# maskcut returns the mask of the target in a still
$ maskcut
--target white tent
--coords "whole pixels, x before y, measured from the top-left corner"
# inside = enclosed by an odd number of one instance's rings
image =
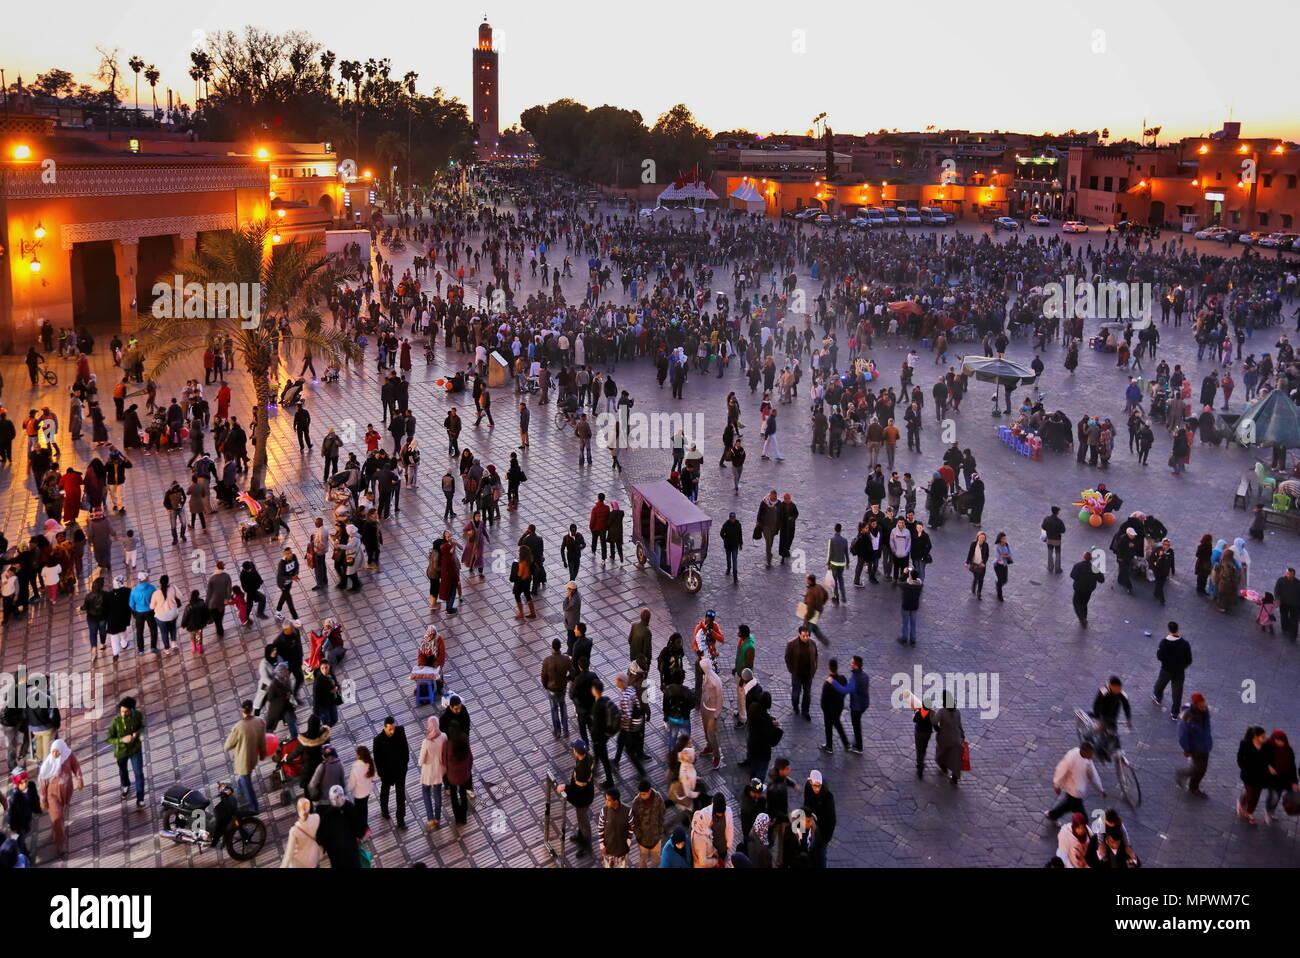
[[[764,198],[751,184],[743,183],[729,195],[732,209],[743,210],[750,213],[762,213],[766,206]]]
[[[674,184],[670,184],[666,189],[659,194],[657,203],[662,204],[666,202],[680,202],[692,198],[686,187],[678,187]]]
[[[701,201],[716,201],[720,198],[712,190],[703,183],[699,182],[688,183],[685,188],[685,194],[686,198]]]

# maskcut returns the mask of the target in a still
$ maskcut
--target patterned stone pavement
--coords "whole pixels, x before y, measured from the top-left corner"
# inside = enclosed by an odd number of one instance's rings
[[[746,539],[739,586],[725,580],[717,527],[732,509],[748,530],[765,490],[791,491],[801,510],[796,544],[807,570],[819,573],[833,522],[851,527],[864,508],[865,450],[849,446],[839,461],[811,456],[805,398],[781,411],[783,462],[761,462],[754,441],[739,495],[716,465],[726,392],[737,389],[752,431],[758,407],[734,368],[722,380],[694,376],[680,404],[656,388],[650,366],[642,360],[614,371],[644,413],[694,411],[704,415],[706,464],[700,506],[716,519],[702,590],[697,597],[651,571],[587,557],[579,577],[599,674],[610,677],[625,664],[626,631],[641,606],[651,608],[655,648],[714,607],[730,642],[741,620],[758,636],[757,672],[773,697],[797,777],[819,767],[837,797],[840,819],[830,865],[1041,865],[1054,850],[1054,833],[1041,824],[1055,762],[1075,741],[1071,710],[1089,704],[1098,684],[1114,671],[1128,681],[1136,727],[1123,738],[1143,784],[1143,806],[1124,814],[1134,843],[1148,865],[1275,866],[1297,863],[1296,826],[1290,821],[1252,829],[1233,816],[1236,744],[1248,723],[1300,731],[1300,710],[1290,692],[1300,677],[1300,651],[1280,637],[1258,634],[1245,608],[1225,619],[1194,596],[1189,579],[1193,547],[1202,531],[1230,539],[1245,532],[1249,516],[1231,508],[1232,488],[1251,460],[1247,451],[1197,448],[1181,481],[1162,468],[1169,447],[1161,434],[1146,470],[1119,448],[1105,477],[1065,456],[1031,463],[999,445],[986,409],[988,386],[976,385],[957,420],[958,440],[973,449],[989,488],[984,529],[1008,532],[1016,557],[1006,603],[974,601],[961,563],[972,531],[953,521],[937,531],[915,650],[896,645],[898,598],[887,585],[852,590],[849,602],[825,613],[830,655],[864,654],[873,685],[864,756],[818,753],[822,723],[790,720],[782,650],[793,631],[803,575],[790,566],[765,569],[758,544]],[[554,428],[551,412],[535,405],[521,506],[493,530],[488,575],[466,582],[463,614],[448,622],[448,684],[473,710],[477,801],[464,834],[423,831],[416,766],[408,777],[411,829],[397,833],[371,809],[376,849],[385,868],[422,860],[434,866],[544,866],[552,861],[541,843],[543,775],[554,764],[567,775],[568,751],[553,739],[536,670],[553,637],[563,636],[558,544],[570,520],[582,526],[598,491],[627,502],[629,485],[666,474],[668,450],[626,451],[620,477],[602,460],[577,470],[575,441]],[[179,847],[157,839],[156,796],[171,782],[211,783],[230,774],[222,744],[241,700],[254,692],[259,651],[277,629],[274,620],[208,644],[204,658],[124,655],[119,665],[102,667],[104,714],[70,710],[63,731],[85,768],[87,788],[71,808],[72,867],[233,865],[218,852]],[[432,368],[416,357],[411,398],[424,453],[419,490],[403,491],[401,515],[385,523],[381,572],[363,573],[361,593],[298,591],[295,598],[306,627],[332,615],[344,624],[349,650],[341,671],[356,692],[332,736],[345,760],[393,713],[416,748],[429,706],[415,707],[408,672],[428,614],[424,556],[443,526],[438,488],[446,398],[432,382],[462,358],[439,347]],[[1047,576],[1037,529],[1043,515],[1103,478],[1133,508],[1156,514],[1170,527],[1181,569],[1161,610],[1140,583],[1131,598],[1107,584],[1095,596],[1090,630],[1074,624],[1065,577]],[[997,673],[998,716],[963,713],[974,768],[954,790],[934,772],[914,778],[911,712],[890,707],[891,676],[922,671]],[[235,513],[221,512],[186,550],[171,546],[160,494],[185,463],[174,455],[136,456],[126,493],[128,514],[112,522],[143,537],[154,576],[166,571],[181,590],[204,587],[193,548],[211,565],[251,558],[270,579],[279,545],[239,542]],[[1149,702],[1156,644],[1169,617],[1179,619],[1196,655],[1186,691],[1204,691],[1214,712],[1216,745],[1202,802],[1173,787],[1172,771],[1180,763],[1175,724]],[[91,664],[77,599],[6,629],[0,651],[3,670],[84,672]],[[1060,349],[1049,346],[1043,390],[1075,419],[1085,408],[1120,420],[1124,374],[1102,355],[1088,352],[1073,378],[1062,371]],[[323,504],[318,455],[299,456],[288,415],[273,415],[270,484],[290,494],[292,541],[299,546]],[[146,712],[147,811],[119,799],[114,762],[104,738],[113,703],[130,693]],[[315,439],[352,419],[359,437],[380,414],[373,361],[336,384],[307,387]],[[513,544],[529,521],[539,525],[552,575],[533,622],[515,622],[507,572]],[[509,389],[494,394],[495,429],[466,427],[461,443],[503,471],[518,438]],[[13,540],[35,520],[36,503],[18,465],[0,475],[3,527]],[[1300,557],[1300,539],[1273,530],[1252,548],[1252,584],[1266,584]],[[68,408],[61,389],[29,390],[17,359],[4,358],[5,404],[16,419],[36,402]],[[744,782],[734,763],[744,751],[727,718],[721,731],[726,768],[706,775],[709,787],[735,796]],[[292,814],[262,788],[264,814],[272,839],[256,866],[276,866]],[[930,422],[919,455],[901,450],[897,466],[923,478],[939,461],[938,429]],[[1199,378],[1209,370],[1170,327],[1161,352]],[[1073,524],[1067,533],[1066,560],[1101,538]],[[235,376],[233,411],[246,420],[252,400],[246,377]],[[898,369],[904,344],[877,343],[880,368]],[[932,358],[923,354],[917,381],[929,387]],[[101,383],[113,382],[108,358],[95,356]],[[169,374],[161,396],[198,371]],[[80,465],[92,448],[64,437]],[[626,762],[621,772],[626,792],[636,774]],[[1009,354],[1028,361],[1023,340]],[[52,861],[47,829],[40,857]]]

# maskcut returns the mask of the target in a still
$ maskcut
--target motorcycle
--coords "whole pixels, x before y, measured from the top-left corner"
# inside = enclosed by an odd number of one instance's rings
[[[266,844],[267,830],[265,824],[255,815],[240,806],[230,782],[220,782],[216,788],[216,808],[201,788],[192,788],[177,784],[168,788],[161,799],[161,836],[177,843],[214,847],[221,842],[232,859],[242,861],[252,860]]]

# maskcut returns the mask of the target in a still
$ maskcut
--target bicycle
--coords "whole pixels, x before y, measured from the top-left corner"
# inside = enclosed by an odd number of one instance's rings
[[[1101,722],[1081,708],[1076,708],[1074,712],[1077,732],[1080,744],[1091,744],[1099,756],[1109,753],[1109,758],[1114,762],[1117,779],[1121,793],[1128,804],[1135,809],[1141,806],[1141,789],[1135,769],[1126,756],[1116,736],[1108,735]],[[1110,743],[1114,745],[1113,749],[1107,747]]]
[[[44,382],[46,386],[56,386],[58,383],[58,376],[53,370],[48,368],[46,364],[43,362],[38,365],[38,378]]]

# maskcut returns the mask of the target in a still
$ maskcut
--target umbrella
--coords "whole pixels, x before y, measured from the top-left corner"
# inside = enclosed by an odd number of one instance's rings
[[[1289,448],[1300,447],[1300,409],[1283,390],[1275,389],[1241,416],[1236,425],[1236,437],[1243,445],[1268,444]]]
[[[1021,384],[1028,384],[1037,380],[1037,374],[1029,367],[1017,362],[1003,358],[984,357],[972,355],[963,358],[963,368],[966,373],[974,376],[977,380],[996,383],[1009,389]]]
[[[1037,379],[1037,374],[1029,367],[1009,359],[972,355],[963,358],[963,371],[981,381],[994,383],[1006,390],[1006,413],[1010,415],[1010,400],[1011,392],[1017,385],[1031,383]],[[997,393],[995,389],[993,416],[998,418]]]

